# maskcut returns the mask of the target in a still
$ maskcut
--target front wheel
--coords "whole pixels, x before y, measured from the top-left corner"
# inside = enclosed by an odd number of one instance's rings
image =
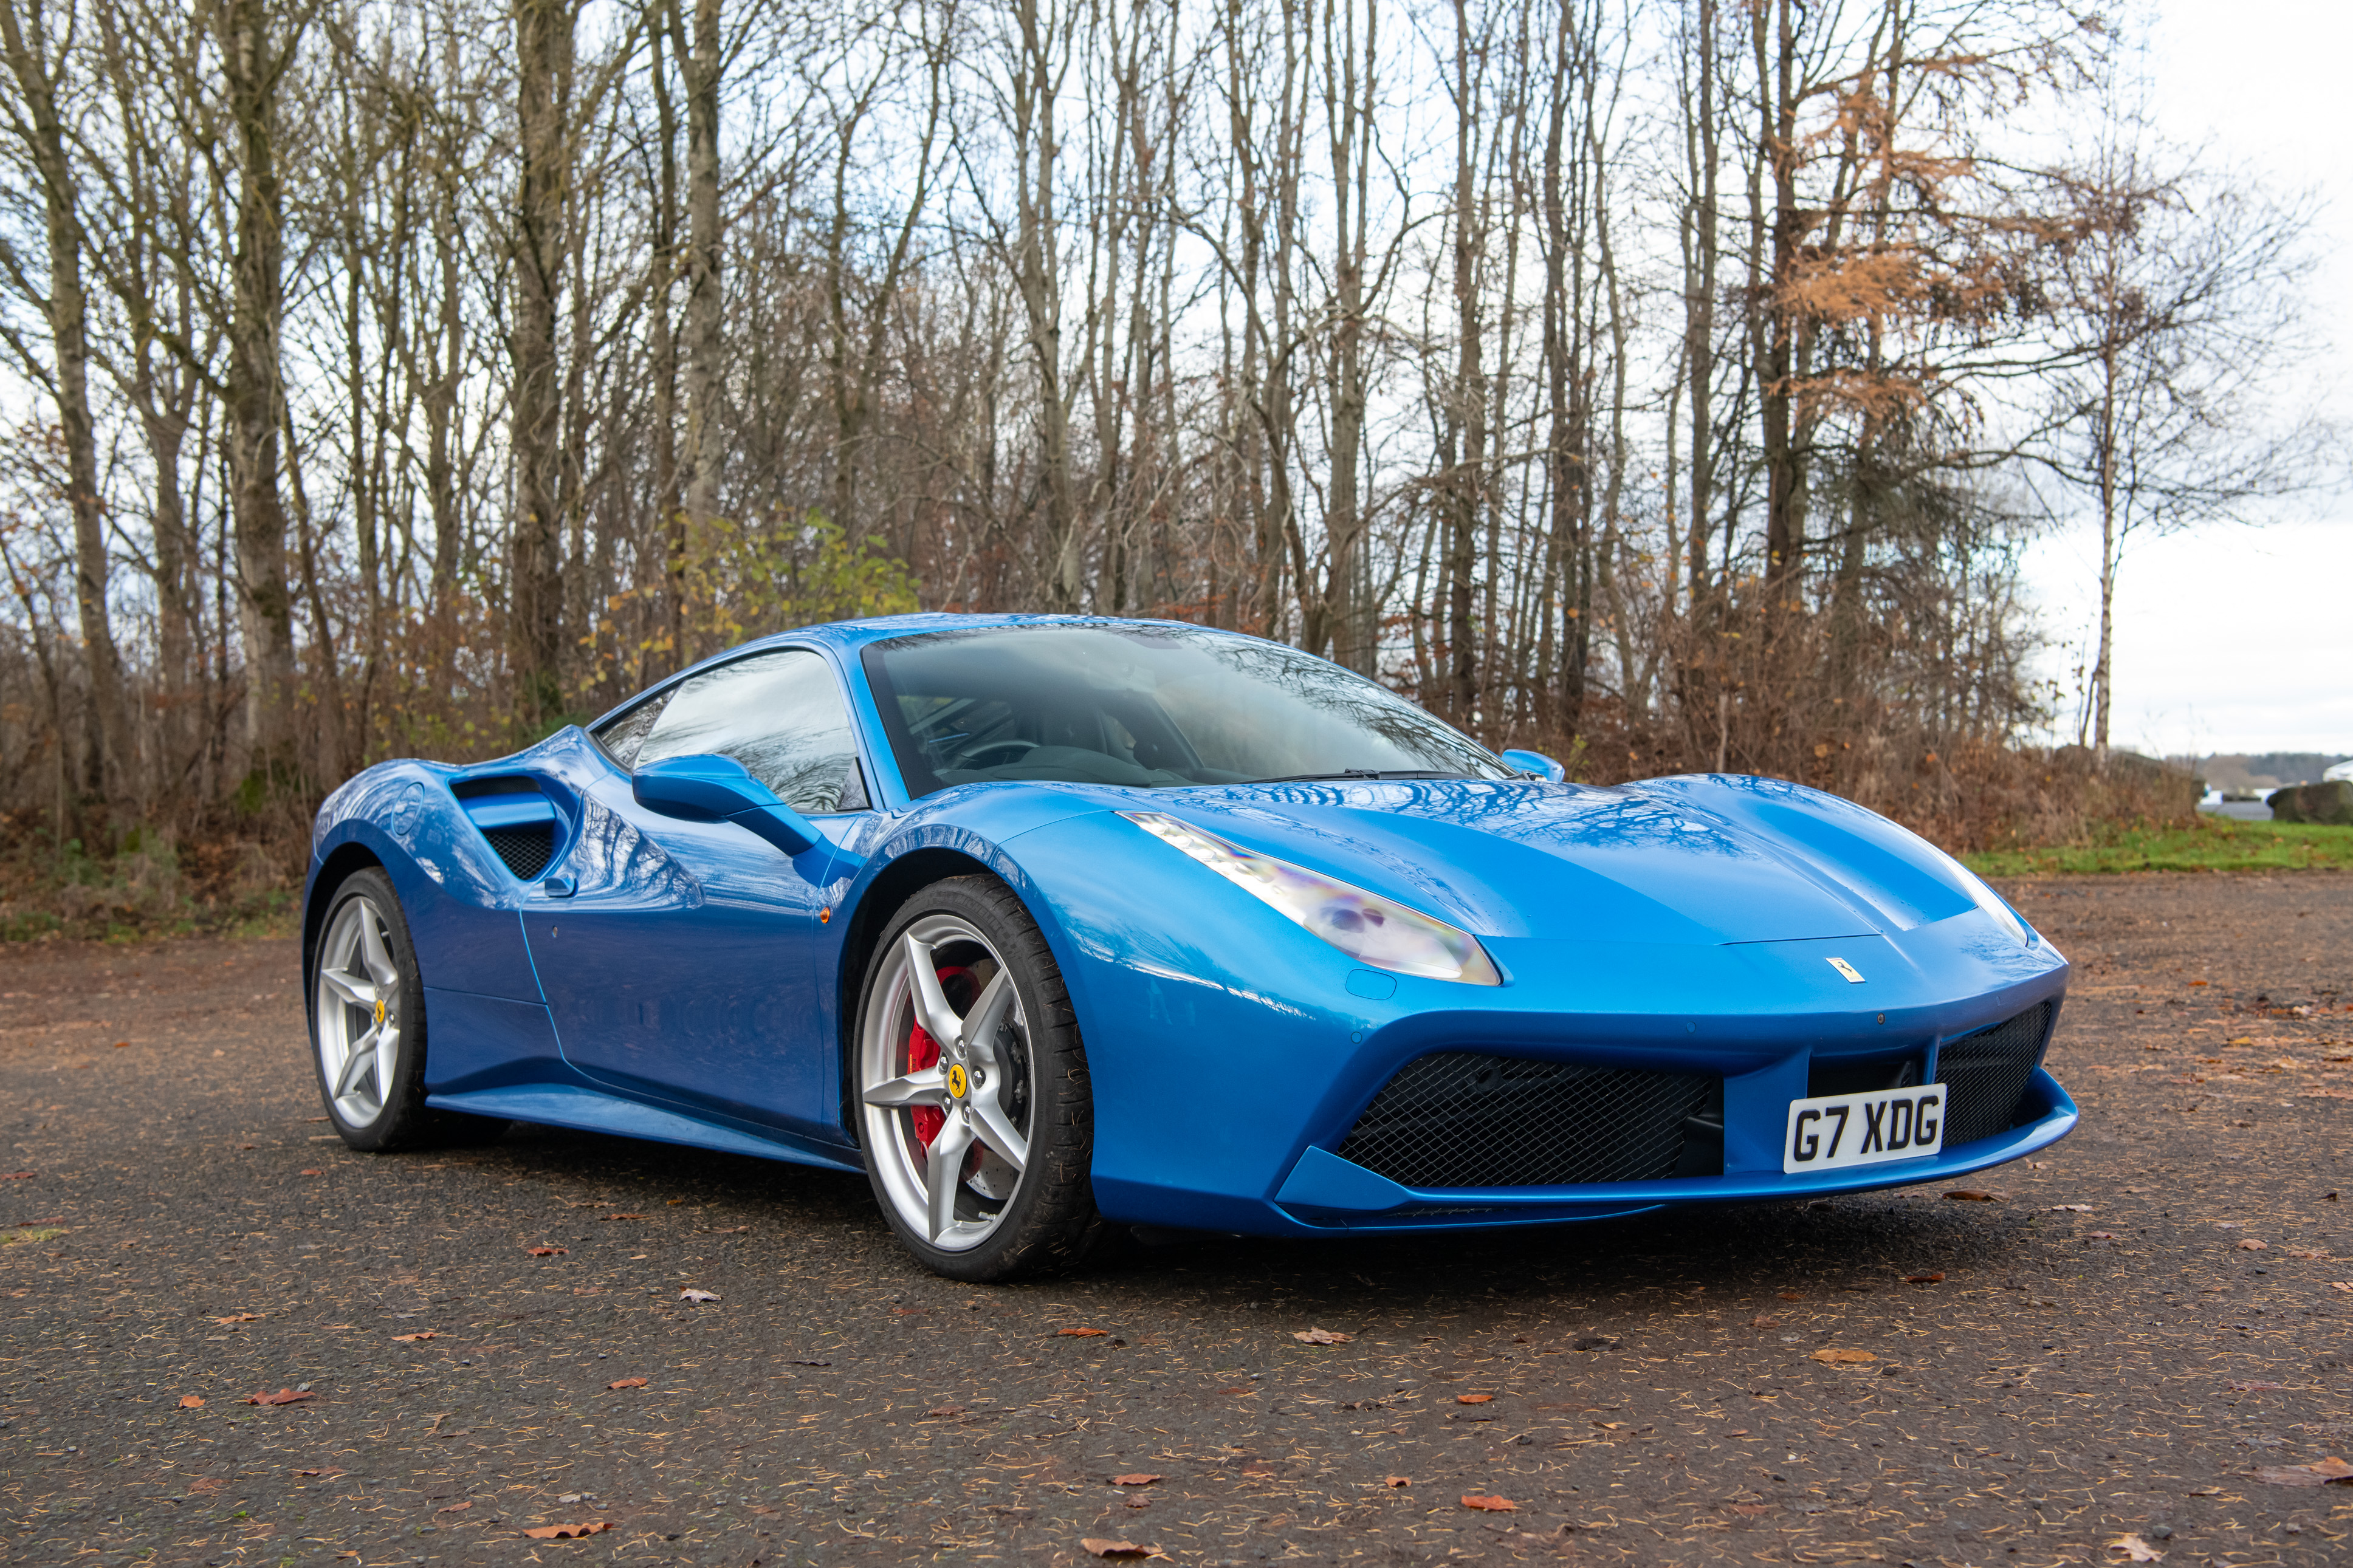
[[[485,1142],[505,1130],[505,1121],[428,1110],[426,1105],[424,993],[412,945],[393,885],[382,871],[372,868],[355,872],[337,887],[312,957],[310,982],[312,1057],[326,1110],[345,1143],[355,1150],[376,1152],[433,1144]]]
[[[973,1282],[999,1280],[1070,1266],[1086,1256],[1106,1227],[1094,1208],[1091,1185],[1092,1101],[1083,1047],[1059,969],[1034,921],[1012,892],[989,879],[967,876],[934,884],[903,905],[869,962],[853,1059],[867,1173],[889,1222],[907,1247],[937,1274]]]

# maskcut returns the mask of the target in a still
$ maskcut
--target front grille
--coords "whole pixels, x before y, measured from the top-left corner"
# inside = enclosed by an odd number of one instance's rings
[[[484,836],[496,854],[518,880],[533,880],[551,860],[554,847],[554,828],[550,823],[537,823],[483,829]]]
[[[1947,1043],[1938,1053],[1937,1079],[1946,1088],[1944,1147],[1949,1148],[2000,1134],[2015,1125],[2028,1080],[2041,1062],[2055,1005],[2047,1001],[2007,1021]]]
[[[1465,1053],[1439,1053],[1411,1061],[1379,1092],[1337,1152],[1341,1156],[1407,1186],[1426,1188],[1540,1185],[1656,1179],[1721,1172],[1721,1080],[1714,1077],[1569,1064]]]

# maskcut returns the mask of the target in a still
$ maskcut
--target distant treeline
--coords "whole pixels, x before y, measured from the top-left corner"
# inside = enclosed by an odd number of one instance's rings
[[[2086,674],[2088,763],[2014,749],[2064,695],[2031,683],[2017,558],[2028,528],[2058,509],[2095,516],[2112,542],[2276,481],[2277,467],[2190,472],[2295,287],[2294,217],[2151,150],[2100,19],[2057,0],[1467,0],[1386,7],[1372,0],[0,0],[7,71],[0,184],[0,320],[23,416],[0,443],[0,800],[21,843],[118,845],[293,831],[323,789],[376,757],[495,754],[739,639],[814,619],[923,607],[1168,616],[1284,638],[1381,678],[1490,743],[1541,746],[1591,780],[1698,767],[1775,773],[1840,790],[1960,845],[2071,820],[2106,742],[2105,650]]]

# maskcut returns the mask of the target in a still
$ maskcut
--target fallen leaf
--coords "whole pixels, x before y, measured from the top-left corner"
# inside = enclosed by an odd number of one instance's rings
[[[1946,1277],[1942,1271],[1905,1276],[1905,1282],[1916,1284],[1932,1284],[1943,1282]]]
[[[1810,1352],[1810,1359],[1828,1364],[1856,1364],[1876,1361],[1875,1353],[1866,1351],[1839,1348],[1826,1348]]]
[[[9,1173],[0,1173],[0,1180],[26,1180],[35,1179],[36,1175],[35,1172],[27,1170]]]
[[[2329,1283],[2331,1289],[2341,1291],[2353,1292],[2353,1281],[2336,1281]]]
[[[1391,1488],[1403,1488],[1409,1487],[1412,1483],[1410,1478],[1399,1476],[1392,1476],[1385,1479],[1385,1485]]]
[[[1063,1328],[1057,1331],[1057,1337],[1077,1337],[1083,1338],[1104,1337],[1109,1331],[1090,1327]]]
[[[1082,1538],[1080,1543],[1083,1549],[1094,1556],[1106,1559],[1147,1559],[1164,1555],[1158,1548],[1144,1546],[1128,1541],[1105,1538]]]
[[[924,1412],[924,1419],[948,1419],[964,1414],[965,1406],[951,1405]]]
[[[1350,1333],[1326,1331],[1316,1326],[1305,1331],[1294,1331],[1292,1336],[1296,1342],[1315,1345],[1345,1344],[1352,1342],[1353,1337]]]
[[[436,1514],[445,1514],[466,1510],[473,1506],[471,1500],[446,1506],[436,1510]]]
[[[614,1526],[608,1521],[600,1521],[577,1524],[560,1524],[527,1529],[522,1532],[527,1537],[544,1540],[578,1538],[610,1531]]]
[[[2136,1533],[2126,1533],[2110,1543],[2108,1551],[2123,1552],[2126,1560],[2134,1563],[2155,1563],[2162,1560],[2166,1553],[2150,1546],[2141,1536]]]
[[[606,1385],[608,1390],[617,1390],[648,1386],[648,1379],[641,1376],[625,1378],[610,1382]]]
[[[299,1173],[303,1176],[320,1176],[325,1173],[320,1169],[303,1169]]]
[[[262,1320],[262,1314],[243,1313],[227,1316],[214,1317],[211,1321],[217,1325],[228,1325]]]
[[[2225,1385],[2233,1392],[2284,1391],[2287,1385],[2274,1382],[2242,1380],[2232,1380]]]
[[[680,1300],[700,1303],[715,1302],[721,1301],[721,1298],[717,1293],[691,1288],[682,1288],[680,1293]]]
[[[1998,1195],[1990,1192],[1972,1189],[1952,1189],[1944,1193],[1944,1197],[1948,1200],[1984,1202],[1999,1201]]]
[[[894,1307],[892,1310],[892,1315],[900,1316],[912,1315],[920,1315],[925,1312],[927,1309],[918,1308]]]
[[[1456,1403],[1463,1405],[1480,1405],[1492,1402],[1494,1396],[1491,1394],[1457,1394]]]
[[[548,1257],[565,1255],[568,1253],[568,1248],[549,1245],[540,1245],[524,1248],[528,1255],[533,1257]]]
[[[2236,1249],[2254,1251],[2267,1249],[2267,1243],[2255,1238],[2244,1238],[2236,1243]]]
[[[2284,1249],[2285,1257],[2309,1260],[2319,1260],[2330,1258],[2331,1255],[2324,1250],[2298,1247],[2287,1247]]]
[[[119,1040],[113,1043],[113,1048],[127,1048],[131,1043],[127,1040]]]
[[[1514,1500],[1500,1496],[1467,1494],[1459,1499],[1463,1508],[1484,1511],[1515,1511],[1517,1505]]]
[[[1164,1479],[1160,1474],[1137,1473],[1113,1477],[1111,1484],[1117,1487],[1143,1487],[1149,1486]]]
[[[238,1403],[258,1405],[284,1405],[313,1398],[311,1391],[282,1388],[275,1394],[259,1393],[243,1399]]]
[[[598,1215],[600,1221],[641,1221],[649,1218],[648,1215],[633,1213],[616,1213]]]
[[[2086,1204],[2068,1204],[2049,1206],[2044,1212],[2093,1213],[2093,1206]]]
[[[1786,1300],[1794,1301],[1801,1300],[1803,1297],[1801,1292],[1785,1290],[1778,1293],[1779,1299]]]
[[[1736,1514],[1746,1517],[1757,1517],[1770,1511],[1775,1505],[1765,1502],[1731,1504],[1731,1510]]]
[[[1779,1321],[1770,1313],[1760,1313],[1753,1317],[1748,1325],[1753,1328],[1760,1329],[1775,1325]]]
[[[1260,1392],[1256,1387],[1249,1385],[1239,1385],[1221,1389],[1219,1394],[1229,1395],[1251,1395]]]
[[[2257,1479],[2268,1484],[2290,1487],[2316,1487],[2324,1485],[2353,1483],[2353,1467],[2340,1458],[2332,1456],[2307,1465],[2261,1468],[2253,1472]]]
[[[185,1394],[178,1400],[178,1407],[184,1409],[195,1409],[204,1407],[206,1402],[202,1397],[193,1394]]]
[[[429,1340],[441,1336],[438,1331],[421,1331],[417,1332],[392,1336],[394,1342],[408,1343]]]
[[[227,1485],[227,1478],[202,1478],[190,1483],[188,1489],[192,1492],[207,1492],[220,1490]]]

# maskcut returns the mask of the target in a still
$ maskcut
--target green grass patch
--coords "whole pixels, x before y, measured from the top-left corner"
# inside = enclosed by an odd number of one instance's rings
[[[2353,826],[2252,822],[2202,816],[2192,827],[2116,824],[2078,844],[1995,849],[1961,858],[1980,875],[2093,874],[2146,870],[2227,870],[2353,868]]]

